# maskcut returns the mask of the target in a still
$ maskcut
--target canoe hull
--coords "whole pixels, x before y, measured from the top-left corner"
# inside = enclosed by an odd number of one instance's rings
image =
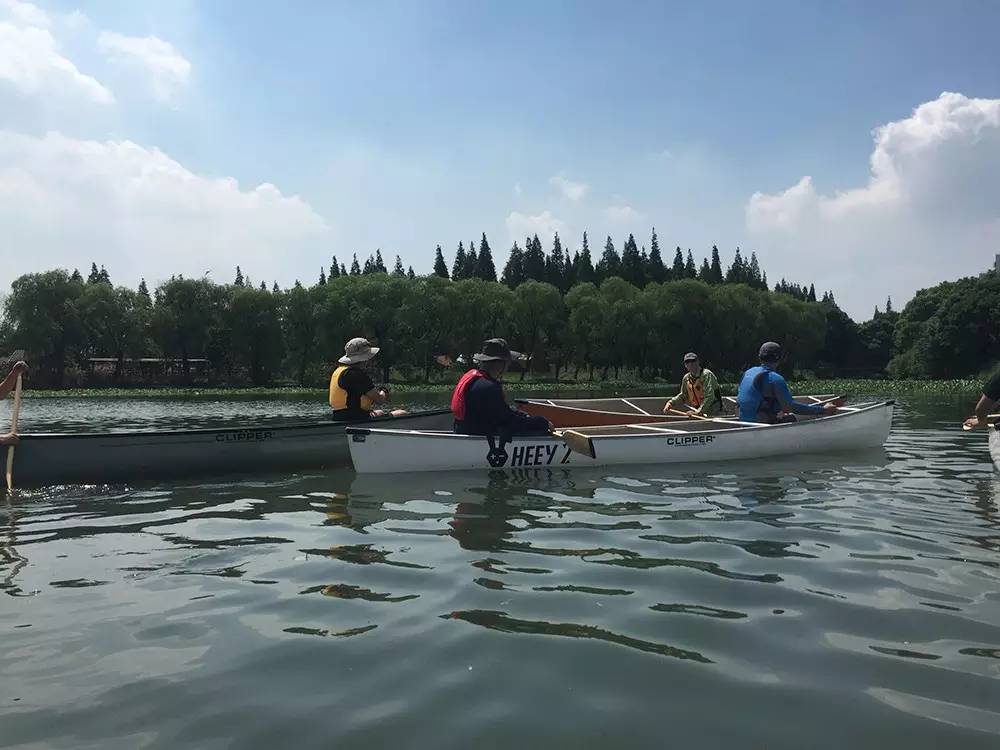
[[[887,439],[891,425],[893,404],[889,402],[794,424],[737,428],[718,422],[719,430],[669,433],[621,427],[622,434],[592,435],[595,458],[572,452],[560,439],[550,436],[518,437],[492,451],[486,438],[435,432],[354,428],[349,429],[349,445],[355,470],[360,473],[381,473],[489,469],[562,468],[573,466],[596,466],[720,462],[801,454],[852,450],[881,446]]]
[[[995,467],[1000,471],[1000,424],[995,424],[989,431],[989,449]]]
[[[351,462],[345,433],[348,424],[331,422],[299,424],[250,424],[239,427],[169,431],[114,432],[99,434],[23,434],[15,451],[13,474],[15,486],[32,486],[79,483],[103,483],[128,480],[159,479],[233,473],[252,473],[346,466]],[[414,429],[447,429],[453,422],[450,412],[441,410],[390,420],[392,424]],[[377,420],[371,423],[386,424],[384,420]]]

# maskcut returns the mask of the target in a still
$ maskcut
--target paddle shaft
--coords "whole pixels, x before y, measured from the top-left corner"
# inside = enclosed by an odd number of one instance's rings
[[[671,413],[691,418],[699,419],[707,421],[712,421],[712,418],[697,414],[692,411],[687,411],[687,412],[677,409],[671,408],[667,410]]]
[[[16,381],[11,423],[11,434],[16,435],[18,430],[19,414],[21,401],[22,383],[22,376],[19,374]],[[8,446],[6,465],[6,484],[8,492],[13,490],[13,462],[15,450],[15,445]]]

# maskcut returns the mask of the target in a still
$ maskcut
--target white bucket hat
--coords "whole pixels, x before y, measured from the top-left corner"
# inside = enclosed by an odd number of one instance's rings
[[[381,348],[372,346],[370,342],[364,338],[359,337],[349,340],[345,346],[345,354],[337,361],[341,364],[349,365],[368,361],[378,354]]]

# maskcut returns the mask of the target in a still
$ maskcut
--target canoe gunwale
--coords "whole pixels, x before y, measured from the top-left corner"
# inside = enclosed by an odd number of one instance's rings
[[[838,413],[821,416],[806,420],[776,424],[737,422],[721,419],[711,421],[720,423],[719,429],[707,429],[694,434],[707,434],[727,432],[743,432],[755,430],[774,430],[827,424],[863,413],[895,406],[895,399],[854,407],[847,407]],[[365,435],[373,433],[392,435],[412,435],[429,438],[484,440],[486,436],[478,435],[470,435],[445,431],[392,429],[364,426],[348,426],[345,431],[348,435]],[[599,433],[583,433],[594,439],[607,440],[618,438],[633,438],[647,435],[637,432],[632,433],[603,435]],[[622,424],[614,426],[572,428],[578,431],[604,429],[608,427],[639,427],[639,425]],[[553,435],[541,434],[527,437],[562,442],[560,438]],[[741,426],[733,428],[725,429],[727,424]],[[691,424],[691,420],[684,419],[685,423]]]
[[[307,430],[341,430],[360,425],[381,424],[414,418],[438,416],[450,413],[449,408],[411,413],[403,417],[377,417],[364,422],[341,422],[332,420],[312,422],[280,422],[273,424],[247,422],[239,425],[230,424],[213,427],[204,427],[169,430],[110,430],[98,432],[59,432],[21,433],[18,437],[20,441],[44,441],[65,439],[82,440],[92,440],[106,438],[123,438],[172,437],[210,435],[226,432],[245,432],[249,430],[260,431],[264,430],[281,432]]]

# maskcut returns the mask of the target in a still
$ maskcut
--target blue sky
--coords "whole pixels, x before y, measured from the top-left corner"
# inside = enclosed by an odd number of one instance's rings
[[[716,242],[727,259],[737,246],[757,252],[772,281],[783,275],[831,289],[849,312],[863,318],[891,292],[900,304],[920,285],[981,270],[1000,249],[1000,211],[985,207],[956,228],[955,216],[931,216],[903,202],[936,182],[923,164],[951,173],[957,147],[969,162],[996,164],[994,105],[1000,95],[1000,3],[716,3],[709,10],[688,4],[556,2],[245,3],[36,3],[47,25],[17,0],[0,0],[0,17],[23,42],[31,28],[47,29],[59,54],[110,94],[80,94],[80,80],[37,85],[5,69],[0,49],[0,127],[13,141],[0,151],[0,168],[43,175],[31,183],[43,195],[54,188],[61,233],[43,216],[36,231],[24,212],[0,214],[0,227],[40,251],[9,265],[19,273],[50,264],[106,262],[116,280],[131,284],[140,273],[155,283],[173,270],[206,267],[218,281],[228,280],[234,258],[253,279],[313,280],[332,254],[348,262],[353,251],[363,258],[377,247],[426,273],[439,242],[450,258],[456,245],[486,232],[500,266],[514,237],[560,230],[565,244],[576,247],[585,229],[598,248],[611,233],[619,248],[630,231],[645,244],[654,225],[664,247],[690,247],[699,258]],[[897,138],[882,144],[891,161],[896,204],[844,218],[835,195],[871,186],[874,128],[911,121],[924,104],[931,122],[958,123],[958,135],[915,136],[919,154]],[[40,164],[54,156],[64,170],[68,154],[92,141],[108,152],[87,157],[85,184],[102,183],[75,202],[64,175],[47,187]],[[147,184],[141,200],[127,192],[154,150],[185,173],[161,194]],[[930,251],[948,237],[963,244],[950,267],[929,268]],[[281,193],[258,206],[246,194],[265,182]],[[956,183],[959,191],[993,189],[978,174]],[[86,221],[104,210],[117,227],[110,235]],[[807,205],[786,192],[810,175]],[[877,284],[871,271],[890,272],[903,266],[910,270]],[[919,185],[898,177],[913,174],[908,158],[922,166]],[[234,190],[201,183],[224,178],[237,180]],[[177,203],[208,190],[198,209]],[[118,143],[136,144],[138,156],[123,156]],[[22,54],[49,54],[26,42]],[[942,91],[964,96],[940,105]],[[753,203],[755,192],[778,201]],[[66,140],[38,142],[48,132]],[[835,240],[852,245],[841,257]],[[0,272],[5,288],[14,271]],[[232,248],[248,242],[246,257]]]

